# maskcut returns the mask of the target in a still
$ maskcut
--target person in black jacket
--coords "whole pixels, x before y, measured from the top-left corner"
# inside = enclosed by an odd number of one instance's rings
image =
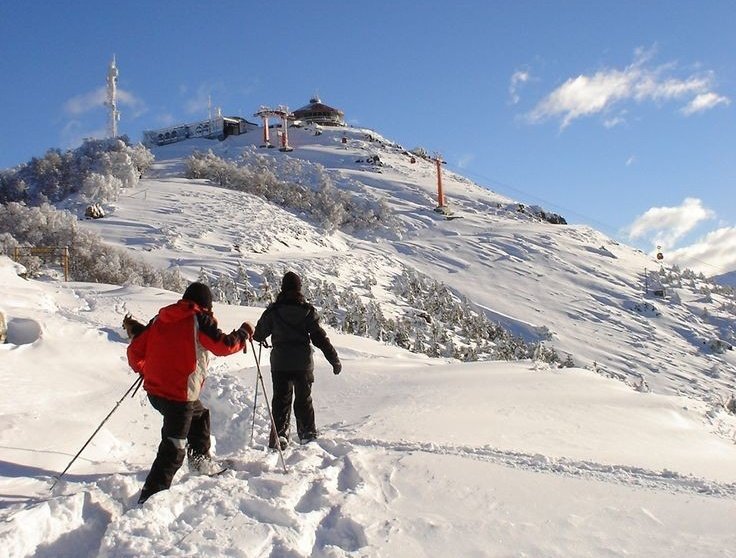
[[[317,438],[311,393],[314,376],[314,365],[310,343],[320,349],[333,368],[333,374],[339,374],[342,368],[338,355],[320,324],[316,309],[306,301],[301,291],[302,284],[301,279],[296,273],[290,271],[285,274],[276,301],[267,307],[258,321],[253,336],[254,340],[263,343],[270,335],[272,348],[270,358],[273,388],[272,409],[277,432],[271,432],[269,447],[275,448],[278,442],[283,450],[288,443],[292,400],[296,419],[298,437],[302,444]]]

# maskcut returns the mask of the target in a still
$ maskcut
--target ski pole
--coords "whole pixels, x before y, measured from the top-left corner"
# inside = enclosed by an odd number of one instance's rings
[[[269,401],[262,374],[261,374],[259,358],[256,356],[253,342],[251,338],[250,342],[256,364],[258,379],[261,385],[263,393],[263,397],[266,403],[272,429],[276,439],[276,446],[279,452],[281,462],[285,473],[288,473],[280,443],[278,439],[278,433]]]
[[[130,392],[133,391],[134,396],[143,380],[143,376],[139,376],[121,398],[117,402],[115,406],[100,424],[90,437],[65,468],[56,478],[49,490],[52,490],[58,482],[65,474],[74,462],[80,455],[109,418],[110,418]]]
[[[253,447],[254,438],[254,434],[256,413],[258,396],[259,380],[258,378],[261,372],[257,371],[254,400],[253,409],[252,424],[250,440],[250,446]],[[259,349],[258,356],[256,360],[260,363],[261,350],[262,344],[259,344]]]

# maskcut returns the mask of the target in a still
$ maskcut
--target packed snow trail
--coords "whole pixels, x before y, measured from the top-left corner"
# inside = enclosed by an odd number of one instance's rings
[[[681,492],[730,498],[736,498],[736,483],[722,483],[666,470],[654,471],[639,467],[603,464],[590,461],[581,461],[563,458],[551,458],[541,454],[532,454],[500,450],[487,445],[479,447],[446,445],[429,442],[395,442],[372,439],[353,438],[349,439],[336,438],[335,441],[353,447],[382,448],[392,452],[421,452],[438,455],[449,455],[489,462],[514,468],[620,484],[670,492]]]
[[[283,475],[277,453],[265,449],[269,420],[262,403],[256,413],[256,447],[248,447],[253,405],[254,387],[244,385],[255,378],[254,367],[229,372],[223,359],[215,363],[204,401],[212,409],[218,456],[228,462],[231,469],[215,478],[193,475],[184,466],[171,489],[153,496],[143,507],[135,503],[155,447],[153,443],[137,459],[139,464],[125,464],[128,473],[76,476],[60,482],[52,497],[29,505],[7,517],[0,541],[8,543],[11,556],[184,556],[188,555],[269,557],[394,556],[408,550],[408,556],[432,556],[434,546],[447,546],[454,532],[466,533],[465,549],[486,552],[487,534],[471,534],[478,519],[444,512],[447,485],[466,498],[475,491],[476,504],[490,513],[480,529],[495,532],[509,518],[541,527],[545,522],[558,523],[562,534],[570,529],[568,514],[590,516],[598,504],[580,496],[570,496],[579,506],[564,513],[554,509],[517,508],[511,496],[498,497],[500,488],[511,481],[523,500],[533,497],[532,491],[552,483],[569,495],[596,493],[620,506],[633,495],[648,502],[645,515],[649,521],[683,505],[682,495],[711,521],[710,528],[720,528],[719,515],[736,509],[736,485],[668,471],[655,472],[644,467],[616,465],[500,449],[489,444],[475,445],[425,441],[420,438],[397,440],[365,437],[361,434],[392,407],[391,400],[374,403],[374,419],[358,418],[327,424],[319,440],[303,446],[293,444],[286,450],[287,475]],[[693,549],[685,529],[680,540],[674,539],[649,555],[665,556],[663,549]],[[449,420],[454,420],[453,399],[446,399]],[[657,529],[647,526],[647,537],[658,541]],[[531,548],[525,534],[512,543]],[[433,394],[424,392],[425,404],[433,406]],[[155,431],[157,417],[154,412],[147,417]],[[406,377],[393,388],[402,392]],[[372,381],[372,375],[367,373],[359,382]],[[496,512],[500,504],[507,510],[501,516]],[[510,548],[508,538],[498,548]],[[641,550],[632,544],[628,550]],[[32,521],[35,529],[25,527]]]
[[[689,492],[689,505],[703,508],[710,497],[698,496],[699,490],[712,496],[734,498],[734,486],[666,476],[643,470],[608,468],[591,463],[556,463],[545,458],[469,447],[459,448],[439,447],[430,443],[387,444],[376,440],[332,438],[328,432],[318,443],[290,447],[287,452],[288,476],[281,473],[276,453],[249,448],[227,457],[232,469],[215,478],[182,473],[171,490],[155,495],[144,506],[135,506],[137,480],[123,474],[101,479],[75,495],[53,498],[14,520],[20,522],[46,514],[76,517],[77,529],[38,550],[36,556],[81,556],[77,550],[87,547],[89,556],[246,556],[251,557],[392,556],[403,547],[415,549],[404,556],[432,556],[431,546],[422,544],[415,537],[426,528],[431,537],[474,528],[468,518],[443,519],[437,515],[438,498],[468,497],[473,483],[466,475],[491,481],[481,482],[490,512],[503,502],[494,486],[516,478],[517,491],[532,498],[523,478],[529,475],[555,476],[569,494],[585,494],[593,491],[619,495],[644,491],[651,503],[642,513],[654,522],[676,501],[676,493]],[[429,465],[419,455],[428,454],[440,464],[452,459],[451,466],[435,468],[432,477],[415,477],[411,470]],[[696,554],[707,549],[707,541],[694,548],[685,531],[680,542]],[[545,510],[545,521],[560,522],[566,517]],[[535,518],[536,513],[514,510],[518,520]],[[583,498],[577,511],[581,518],[591,513]],[[477,533],[470,546],[482,552],[482,542]],[[657,530],[647,526],[653,545],[658,539]],[[447,482],[461,494],[443,494]],[[408,505],[413,512],[406,514],[400,510]],[[413,500],[429,501],[427,508]],[[503,517],[492,513],[495,522]],[[137,473],[139,483],[145,474]]]

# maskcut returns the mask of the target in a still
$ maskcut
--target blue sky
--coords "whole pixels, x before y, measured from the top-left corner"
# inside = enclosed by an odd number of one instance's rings
[[[589,224],[616,238],[648,251],[661,244],[667,258],[711,274],[736,268],[736,69],[734,65],[736,6],[733,2],[621,1],[395,1],[286,3],[158,1],[154,2],[0,2],[0,112],[4,132],[0,137],[0,169],[16,165],[53,147],[72,148],[84,137],[104,134],[106,119],[100,94],[109,61],[115,53],[120,71],[121,113],[120,131],[140,140],[142,130],[206,117],[208,97],[227,114],[251,116],[261,104],[300,107],[316,92],[324,102],[343,109],[350,124],[372,128],[409,148],[420,146],[443,153],[449,167],[505,195],[559,212],[571,222]]]

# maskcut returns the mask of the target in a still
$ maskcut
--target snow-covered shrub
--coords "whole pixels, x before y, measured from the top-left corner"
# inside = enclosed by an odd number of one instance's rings
[[[635,302],[628,302],[624,304],[624,307],[632,310],[644,316],[651,317],[660,317],[661,313],[654,304],[646,301],[637,301]]]
[[[98,200],[111,201],[117,201],[123,184],[120,179],[111,175],[103,175],[93,172],[84,178],[80,192],[83,201],[88,202],[97,202]]]
[[[712,353],[718,354],[722,354],[728,351],[733,350],[733,346],[731,344],[716,338],[710,338],[702,341],[703,348]]]
[[[187,285],[176,269],[160,271],[122,249],[105,244],[97,234],[90,231],[77,229],[75,216],[67,211],[60,211],[49,204],[44,204],[37,207],[29,207],[16,202],[0,205],[0,242],[6,249],[18,246],[68,246],[70,253],[69,271],[71,279],[79,281],[100,282],[123,285],[129,284],[160,287],[180,292]],[[39,258],[27,257],[22,261],[31,275],[39,270],[42,262]],[[13,252],[9,250],[8,255],[12,256]]]
[[[395,219],[383,200],[371,200],[339,190],[321,165],[293,158],[278,162],[274,159],[258,153],[253,149],[246,149],[238,162],[227,161],[210,152],[192,154],[186,161],[187,168],[186,177],[193,179],[207,179],[220,186],[256,195],[292,211],[308,215],[329,231],[338,228],[353,230],[368,230],[390,227]]]
[[[651,388],[643,377],[641,377],[634,382],[632,387],[637,391],[643,393],[651,393]]]
[[[7,255],[12,256],[16,248],[20,246],[17,240],[10,234],[6,232],[2,232],[4,233],[0,233],[0,253]]]
[[[567,225],[566,219],[560,215],[552,212],[546,211],[542,208],[538,206],[529,206],[525,208],[527,212],[543,221],[547,222],[551,224],[558,224]]]
[[[128,153],[132,160],[134,166],[137,170],[139,174],[139,178],[153,165],[155,158],[152,152],[146,147],[140,143],[131,146],[129,145]]]
[[[707,303],[711,303],[713,302],[712,293],[711,289],[707,286],[703,286],[700,290],[700,293],[704,295],[702,299],[702,301]]]
[[[721,311],[736,315],[736,303],[729,301],[722,303],[719,308]]]
[[[339,289],[332,283],[304,278],[304,294],[320,311],[323,322],[345,333],[367,337],[435,357],[455,358],[463,361],[532,359],[560,366],[562,361],[554,349],[541,343],[529,343],[487,319],[485,315],[473,309],[468,301],[455,294],[445,285],[412,270],[405,270],[395,280],[392,289],[402,308],[399,315],[389,318],[376,300],[370,294],[361,296],[358,292],[369,293],[376,280],[367,279],[359,281],[355,288]],[[242,268],[235,277],[208,274],[202,269],[198,280],[210,285],[215,299],[226,303],[265,306],[271,302],[279,289],[284,269],[277,270],[267,265],[258,278],[250,278]],[[569,355],[566,365],[575,365]]]
[[[410,150],[410,153],[418,157],[425,159],[430,159],[430,157],[429,153],[427,149],[421,146],[418,146]]]
[[[34,158],[27,163],[0,173],[0,203],[20,201],[30,205],[40,205],[47,201],[55,203],[65,199],[71,195],[79,193],[86,197],[86,201],[106,202],[116,200],[121,188],[135,187],[143,173],[153,163],[153,154],[141,145],[131,146],[126,137],[102,140],[86,140],[79,148],[62,153],[58,150],[50,150],[41,158]]]
[[[724,408],[730,413],[736,415],[736,396],[732,395],[731,395],[724,405]]]

